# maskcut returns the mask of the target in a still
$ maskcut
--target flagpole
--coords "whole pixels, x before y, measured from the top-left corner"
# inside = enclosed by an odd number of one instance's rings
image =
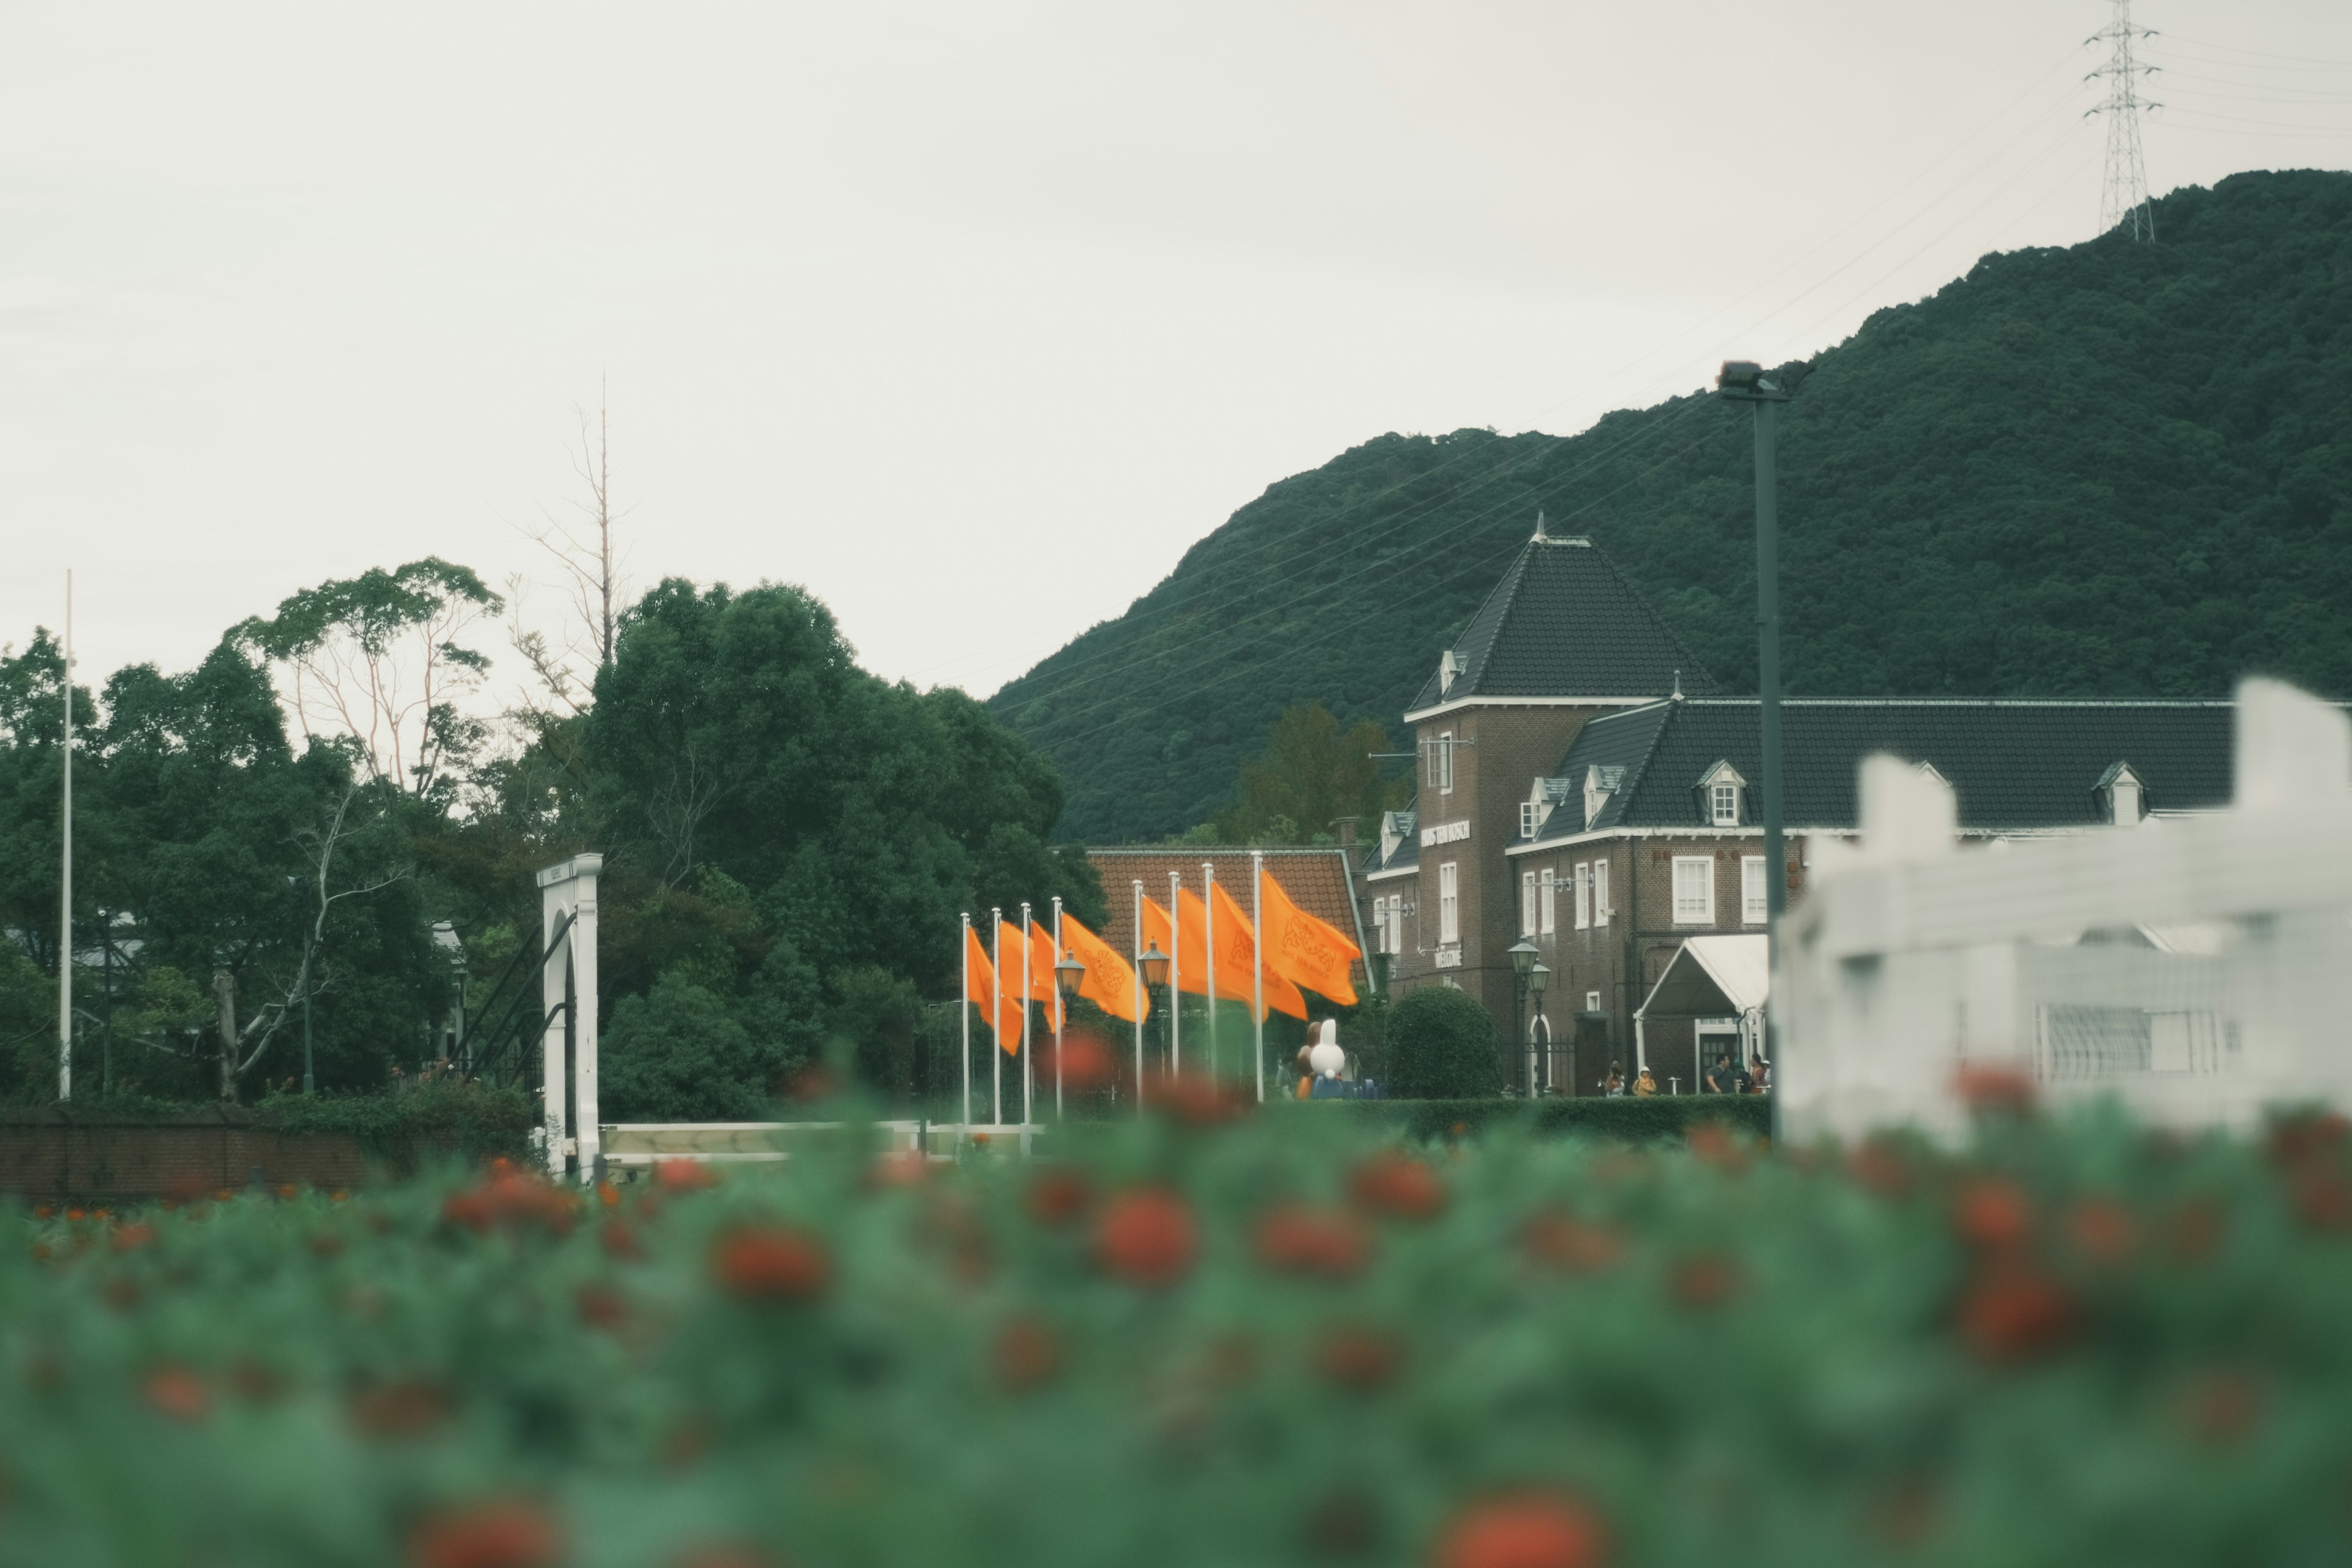
[[[1002,1063],[1003,1052],[1002,1037],[1002,908],[992,906],[992,1012],[990,1023],[992,1074],[992,1128],[1002,1128]]]
[[[1142,937],[1143,896],[1141,879],[1133,879],[1132,885],[1134,909],[1132,967],[1133,979],[1135,1074],[1134,1084],[1139,1117],[1143,1110],[1144,1058],[1144,985],[1140,963],[1143,951]]]
[[[1205,942],[1208,950],[1206,963],[1209,1036],[1209,1075],[1213,1080],[1220,1066],[1218,1046],[1218,1016],[1214,951],[1213,862],[1203,861],[1202,865],[1204,886],[1203,894]]]
[[[960,990],[960,1015],[961,1025],[961,1101],[960,1110],[961,1132],[968,1136],[971,1112],[970,1035],[970,1006],[969,967],[971,915],[966,912],[961,915],[962,938],[960,943],[960,961],[962,981]]]
[[[1056,1122],[1065,1121],[1063,1059],[1064,1034],[1066,1020],[1066,1000],[1059,991],[1059,963],[1066,952],[1063,944],[1062,920],[1062,898],[1057,895],[1053,899],[1055,919],[1053,942],[1056,954],[1056,987],[1054,994],[1055,1020]]]
[[[1029,1153],[1033,1112],[1032,1104],[1034,1075],[1031,1064],[1032,1023],[1034,979],[1032,906],[1025,900],[1021,906],[1024,926],[1022,945],[1024,975],[1022,990],[1024,1014],[1021,1037],[1023,1121],[1021,1145],[1024,1154]]]
[[[1251,913],[1254,931],[1255,973],[1253,979],[1254,1033],[1257,1097],[1261,1103],[1265,1098],[1264,1026],[1265,1012],[1263,985],[1264,969],[1265,964],[1264,931],[1262,918],[1263,851],[1252,850],[1253,896]]]
[[[1170,873],[1171,891],[1169,920],[1171,926],[1171,996],[1170,1023],[1171,1078],[1181,1071],[1181,871],[1172,868]]]
[[[71,764],[73,734],[72,688],[73,661],[71,620],[72,573],[67,570],[63,650],[63,721],[61,827],[62,831],[58,1035],[59,1045],[58,1100],[69,1102],[71,1093],[72,941],[70,924],[72,896],[72,805]]]

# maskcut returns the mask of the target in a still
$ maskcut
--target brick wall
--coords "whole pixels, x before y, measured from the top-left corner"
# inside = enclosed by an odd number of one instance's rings
[[[125,1202],[245,1187],[257,1179],[266,1184],[351,1185],[367,1178],[368,1164],[358,1141],[341,1134],[282,1134],[249,1110],[222,1106],[147,1117],[55,1106],[0,1109],[0,1193],[35,1200]]]

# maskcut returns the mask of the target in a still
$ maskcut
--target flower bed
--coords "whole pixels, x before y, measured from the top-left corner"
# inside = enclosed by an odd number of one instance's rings
[[[19,1212],[0,1224],[0,1563],[587,1565],[1423,1563],[1466,1568],[1632,1564],[2336,1563],[2352,1559],[2352,1194],[2340,1121],[2285,1122],[2263,1143],[2153,1137],[2116,1121],[1994,1122],[1964,1154],[1906,1142],[1771,1153],[1718,1126],[1678,1148],[1538,1137],[1507,1123],[1457,1144],[1393,1144],[1341,1117],[1234,1114],[1199,1096],[1178,1102],[1202,1125],[1153,1118],[1060,1162],[940,1166],[816,1155],[772,1171],[666,1166],[654,1183],[582,1195],[508,1170],[350,1195],[290,1191],[113,1215]]]

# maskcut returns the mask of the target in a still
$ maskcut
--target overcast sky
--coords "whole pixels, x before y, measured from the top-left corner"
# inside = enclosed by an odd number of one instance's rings
[[[1927,293],[1989,250],[2084,240],[2098,227],[2102,138],[2083,39],[2107,19],[2098,0],[1475,3],[908,3],[148,6],[0,3],[0,642],[58,622],[69,563],[85,677],[141,658],[184,668],[229,625],[310,583],[436,552],[503,580],[544,572],[525,533],[580,497],[566,446],[608,377],[614,476],[635,576],[803,583],[832,605],[869,668],[982,694],[1150,587],[1191,544],[1272,482],[1385,431],[1580,429],[1602,412],[1699,386],[1728,353],[1771,361],[1836,342],[1874,308]],[[2352,6],[2336,0],[2146,0],[2161,111],[2145,133],[2157,191],[2249,168],[2352,165]]]

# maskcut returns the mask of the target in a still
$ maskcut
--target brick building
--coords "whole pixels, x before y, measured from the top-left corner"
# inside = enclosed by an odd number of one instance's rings
[[[1635,1011],[1688,937],[1762,932],[1767,889],[1761,849],[1759,712],[1755,698],[1727,698],[1595,546],[1539,532],[1526,546],[1404,717],[1414,731],[1419,778],[1413,807],[1386,814],[1359,868],[1363,926],[1390,965],[1392,997],[1422,984],[1453,984],[1480,997],[1505,1036],[1506,1080],[1540,1093],[1593,1093],[1611,1061],[1635,1062]],[[2083,829],[2219,806],[2230,797],[2234,711],[2229,703],[1798,699],[1784,701],[1784,816],[1790,898],[1801,896],[1809,841],[1854,830],[1856,767],[1865,755],[1886,751],[1939,773],[1958,792],[1962,837],[1978,841]],[[1734,1020],[1646,1019],[1641,1042],[1658,1074],[1690,1079],[1694,1049],[1734,1047]],[[1507,951],[1523,938],[1534,944],[1548,980],[1540,1005],[1521,992]]]

